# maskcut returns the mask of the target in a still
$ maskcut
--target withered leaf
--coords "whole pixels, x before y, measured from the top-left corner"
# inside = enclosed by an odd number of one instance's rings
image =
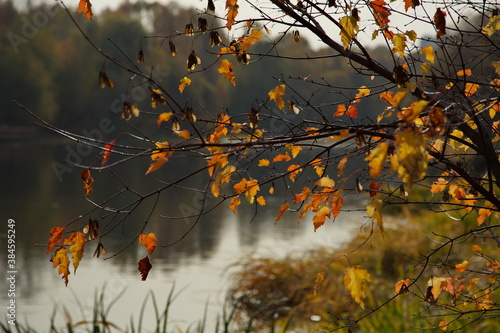
[[[151,106],[152,108],[156,108],[157,107],[157,103],[159,103],[163,105],[166,105],[167,103],[166,99],[163,96],[160,90],[158,89],[152,89],[150,90],[151,102]]]
[[[188,23],[185,28],[185,35],[188,36],[194,36],[194,27],[192,23]]]
[[[172,56],[176,56],[177,53],[175,44],[170,40],[169,41],[169,48]]]
[[[293,35],[294,41],[298,43],[299,41],[300,43],[301,36],[300,38],[300,34],[298,30],[295,30],[293,33]]]
[[[439,8],[437,8],[437,9],[434,16],[434,23],[436,27],[437,31],[436,39],[437,37],[438,39],[442,36],[446,34],[446,18],[445,20],[446,13],[444,12]]]
[[[103,89],[107,86],[110,88],[114,88],[114,84],[113,82],[107,75],[104,71],[100,71],[99,74],[99,85],[101,89]]]
[[[196,54],[194,50],[193,50],[188,57],[187,64],[188,71],[189,70],[194,70],[196,66],[196,65],[201,64],[201,60]]]
[[[213,0],[208,0],[207,11],[207,12],[211,12],[214,13],[215,11],[215,6]]]
[[[202,17],[199,17],[198,20],[198,30],[202,31],[202,33],[205,33],[208,29],[208,23],[206,19]]]
[[[222,40],[218,32],[214,30],[209,33],[209,42],[211,47],[217,46],[221,44],[222,42]]]
[[[101,254],[102,255],[105,255],[107,252],[104,247],[102,243],[100,242],[99,242],[97,247],[93,254],[93,257],[95,257],[99,258]]]
[[[140,112],[139,113],[139,109],[129,101],[127,99],[123,104],[122,109],[122,113],[121,115],[124,120],[130,120],[133,114],[136,117],[138,117]]]
[[[144,58],[144,53],[142,49],[142,47],[138,52],[137,57],[136,59],[138,63],[144,63],[145,59]]]
[[[148,256],[146,256],[138,262],[138,269],[140,272],[141,276],[141,280],[144,281],[147,279],[148,274],[152,267],[152,266],[149,260]]]

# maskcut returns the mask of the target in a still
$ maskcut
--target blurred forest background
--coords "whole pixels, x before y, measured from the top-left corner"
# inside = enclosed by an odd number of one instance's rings
[[[217,59],[218,48],[210,48],[208,33],[195,38],[178,33],[172,40],[177,47],[177,56],[171,56],[166,36],[184,31],[186,24],[192,22],[196,26],[196,9],[187,9],[174,2],[165,5],[157,3],[124,3],[114,10],[109,10],[95,17],[89,23],[72,7],[72,13],[90,39],[111,56],[128,63],[133,62],[145,72],[158,76],[172,95],[181,97],[178,88],[180,79],[187,75],[193,80],[193,84],[185,90],[182,96],[196,112],[208,112],[215,115],[221,107],[232,115],[248,110],[256,100],[266,100],[268,91],[277,84],[271,77],[295,80],[296,88],[312,103],[317,100],[326,103],[351,99],[340,88],[375,84],[368,76],[357,75],[345,59],[333,56],[331,51],[313,49],[304,37],[297,43],[291,35],[276,31],[252,47],[251,60],[260,63],[246,71],[241,63],[235,66],[236,87],[216,72],[218,65],[212,66]],[[0,3],[0,33],[3,37],[0,43],[0,96],[0,122],[3,129],[19,126],[30,126],[31,120],[12,100],[20,102],[45,120],[60,128],[79,133],[82,128],[95,128],[101,118],[120,116],[124,99],[129,99],[143,111],[151,111],[148,90],[129,74],[104,59],[83,37],[60,5],[50,3],[20,8],[9,1]],[[193,72],[187,72],[186,60],[192,49],[203,58],[203,63]],[[98,74],[103,69],[115,84],[115,89],[99,89]],[[303,81],[305,77],[316,82],[328,84],[339,89],[321,89]],[[239,37],[244,31],[231,31],[231,35],[222,36],[224,44],[229,44],[231,39]],[[133,122],[135,127],[148,126],[149,131],[157,129],[139,118]],[[144,51],[146,64],[137,64],[135,59],[140,48]],[[368,109],[358,117],[375,119]],[[277,49],[274,44],[275,38],[285,38]],[[223,25],[215,19],[208,23],[212,27]],[[303,61],[285,59],[292,57],[303,57]],[[258,56],[265,53],[276,56],[263,58]],[[296,117],[312,116],[306,112]]]

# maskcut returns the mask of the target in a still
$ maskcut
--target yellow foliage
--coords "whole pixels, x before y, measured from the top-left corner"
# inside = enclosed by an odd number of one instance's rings
[[[366,270],[359,267],[349,267],[344,277],[344,284],[347,289],[350,293],[356,303],[360,305],[363,310],[364,308],[364,298],[366,298],[365,289],[366,291],[366,282],[372,281],[370,275]]]
[[[269,91],[268,95],[270,99],[270,100],[274,100],[276,103],[276,105],[279,109],[284,110],[284,102],[282,98],[282,97],[285,93],[285,88],[287,87],[283,84],[275,87],[273,90]]]
[[[409,128],[402,131],[397,134],[395,144],[397,148],[391,159],[391,171],[397,171],[399,177],[406,185],[411,186],[414,180],[424,178],[427,170],[428,155],[426,151],[426,140],[422,134],[415,129]]]
[[[369,161],[368,165],[370,168],[370,177],[374,178],[380,175],[384,163],[387,158],[387,153],[389,145],[388,143],[380,143],[376,148],[371,151],[370,155],[365,158],[365,160]]]

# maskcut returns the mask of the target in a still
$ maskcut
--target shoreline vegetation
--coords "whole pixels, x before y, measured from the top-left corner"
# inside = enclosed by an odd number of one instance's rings
[[[421,299],[395,294],[394,284],[400,280],[419,270],[419,260],[440,241],[440,235],[459,234],[467,230],[474,221],[473,217],[460,222],[450,223],[443,216],[427,211],[410,210],[406,207],[386,207],[392,216],[385,224],[384,236],[370,223],[362,226],[353,239],[337,248],[322,247],[299,253],[289,253],[282,257],[248,255],[227,268],[227,278],[231,285],[221,311],[213,318],[208,318],[208,304],[203,313],[186,328],[181,328],[169,314],[169,310],[175,306],[175,299],[182,296],[182,291],[176,292],[173,286],[164,305],[158,303],[152,291],[146,295],[139,314],[129,314],[130,318],[121,323],[111,322],[108,318],[113,306],[126,291],[125,289],[115,298],[105,305],[105,285],[100,293],[95,294],[92,318],[72,319],[65,305],[57,305],[47,323],[51,332],[181,332],[319,332],[335,330],[390,300],[390,302],[351,328],[351,332],[418,332],[422,330],[439,332],[433,317],[443,312],[424,301],[426,282],[421,280],[412,292],[417,295],[422,294]],[[352,265],[361,265],[372,274],[366,290],[366,305],[363,310],[353,299],[343,285],[345,270]],[[467,332],[500,332],[500,323],[493,318],[480,321],[467,327]],[[0,325],[5,332],[45,332],[22,322],[13,327],[3,320]],[[472,261],[477,260],[472,250],[467,255],[453,250],[448,253],[448,260],[459,262],[466,256],[470,256]],[[145,322],[144,315],[147,307],[153,306],[155,322]],[[65,327],[56,327],[55,323],[62,315],[65,319]],[[404,271],[409,261],[415,262],[412,273]],[[431,228],[434,232],[435,240],[424,237]],[[451,296],[442,294],[442,302],[452,301]],[[436,266],[435,275],[448,268]],[[478,241],[469,238],[469,248]],[[85,313],[76,299],[81,314]]]

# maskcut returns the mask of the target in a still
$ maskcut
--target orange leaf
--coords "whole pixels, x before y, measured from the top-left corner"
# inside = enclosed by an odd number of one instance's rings
[[[92,11],[91,9],[92,5],[90,2],[90,0],[80,0],[79,3],[78,7],[78,11],[79,13],[82,12],[85,17],[89,20],[91,20],[93,15]]]
[[[139,237],[139,243],[140,245],[144,245],[146,249],[149,254],[152,254],[157,244],[156,242],[158,241],[154,233],[150,233],[148,234],[140,234]]]
[[[116,140],[112,140],[112,141],[104,146],[104,149],[107,149],[102,151],[103,158],[102,161],[102,165],[100,166],[104,166],[107,162],[111,153],[114,149],[114,145]]]
[[[226,27],[230,30],[231,30],[232,25],[236,23],[235,19],[238,14],[238,11],[239,7],[237,3],[237,0],[226,0],[226,3],[225,8],[229,10],[228,11],[226,15],[227,19]]]
[[[93,191],[92,187],[91,187],[94,181],[95,180],[91,177],[90,170],[88,169],[81,171],[81,177],[84,182],[83,186],[85,194],[85,196],[89,196],[92,191]]]
[[[475,94],[478,88],[479,88],[479,84],[467,82],[464,91],[465,96],[469,97]]]
[[[342,196],[340,196],[340,192],[339,191],[339,195],[335,195],[332,200],[332,204],[331,208],[333,217],[335,218],[339,215],[344,202],[344,200]]]
[[[358,113],[358,111],[356,105],[350,105],[347,110],[347,114],[352,118],[356,118]]]
[[[472,245],[472,251],[481,252],[482,250],[482,248],[478,245]]]
[[[180,84],[178,88],[181,94],[184,90],[186,86],[190,85],[192,81],[189,78],[185,77],[180,80]]]
[[[420,2],[417,0],[404,0],[405,6],[405,11],[407,12],[410,7],[415,8],[415,7],[420,5]]]
[[[446,331],[447,329],[447,322],[445,321],[440,321],[438,327],[439,325],[439,327],[442,331]]]
[[[174,131],[175,134],[187,140],[189,140],[191,137],[190,132],[187,130],[184,130],[180,131]]]
[[[356,303],[360,305],[363,310],[364,308],[364,298],[366,298],[365,292],[366,288],[366,282],[371,281],[371,277],[367,271],[359,267],[349,267],[344,277],[344,284],[347,289],[350,293]]]
[[[219,65],[218,72],[231,82],[235,87],[236,85],[235,77],[233,69],[234,65],[228,60],[227,59],[223,59]]]
[[[50,234],[52,235],[49,239],[48,248],[46,254],[50,253],[54,246],[60,242],[63,236],[63,231],[64,233],[65,228],[59,227],[55,227],[50,230]]]
[[[308,187],[304,187],[301,193],[299,194],[295,194],[295,197],[294,202],[297,203],[302,201],[307,200],[312,193],[312,192]]]
[[[274,162],[285,161],[290,161],[291,159],[291,157],[287,155],[283,154],[280,154],[276,156],[272,161],[274,164]]]
[[[285,88],[287,87],[283,84],[275,87],[273,90],[269,91],[268,95],[270,99],[270,100],[274,100],[276,103],[276,105],[279,109],[284,110],[284,102],[282,98],[282,97],[285,93]]]
[[[461,70],[457,71],[456,75],[459,76],[471,76],[472,74],[471,69],[464,69],[466,70]]]
[[[138,269],[140,272],[141,276],[141,280],[144,281],[147,279],[148,274],[152,267],[152,266],[147,255],[146,256],[138,262]]]
[[[276,218],[275,220],[276,224],[281,218],[286,211],[288,211],[289,207],[289,205],[290,204],[286,203],[282,205],[281,205],[278,211],[279,211],[279,213]]]
[[[240,206],[241,201],[239,197],[239,196],[235,197],[234,197],[231,199],[230,210],[234,212],[232,213],[236,213],[237,207],[239,204]]]
[[[265,206],[266,205],[266,201],[264,197],[263,196],[259,196],[257,199],[257,203],[262,206]]]
[[[337,106],[337,110],[335,114],[333,115],[336,116],[340,116],[344,115],[347,111],[347,109],[345,105],[344,104],[340,104]]]
[[[70,263],[67,254],[67,249],[63,246],[62,246],[56,250],[54,255],[50,260],[53,264],[53,268],[57,267],[59,266],[58,270],[58,274],[63,274],[62,279],[64,279],[66,287],[68,283],[68,277],[70,273],[68,268]]]
[[[479,226],[481,226],[484,222],[488,216],[490,216],[492,212],[490,209],[480,208],[478,212],[479,215],[477,219],[478,225]]]
[[[150,166],[146,172],[146,175],[152,172],[157,170],[168,161],[168,158],[166,157],[160,157],[158,158],[150,164]]]
[[[331,211],[329,207],[325,205],[321,205],[319,209],[316,211],[316,215],[313,217],[314,231],[315,231],[325,223],[326,219],[326,217],[330,217]]]
[[[337,166],[338,170],[338,177],[341,177],[345,169],[346,163],[348,159],[348,155],[346,155],[340,160]]]
[[[391,13],[385,5],[387,5],[385,1],[381,0],[375,0],[370,2],[370,6],[373,10],[373,14],[375,19],[378,26],[382,28],[387,28],[387,26],[389,22],[389,17]]]
[[[295,179],[298,173],[300,173],[302,170],[303,169],[299,167],[301,166],[296,164],[291,164],[287,169],[287,171],[290,171],[290,175],[289,176],[292,182],[295,182]]]
[[[72,255],[74,271],[75,275],[78,267],[80,261],[83,256],[84,248],[86,242],[85,235],[80,232],[76,232],[69,235],[64,241],[64,245],[68,245],[73,244],[69,247],[69,251]]]
[[[455,271],[456,273],[463,272],[466,270],[467,270],[469,263],[467,260],[465,260],[461,263],[456,265],[455,267]]]
[[[250,35],[238,38],[241,43],[240,46],[240,50],[244,52],[248,50],[248,48],[256,42],[260,41],[262,38],[262,32],[258,29],[253,29]]]
[[[154,160],[165,157],[168,157],[172,155],[172,152],[168,150],[170,147],[169,143],[167,142],[156,142],[155,145],[158,148],[162,150],[153,150],[151,154],[151,159]]]
[[[157,120],[157,122],[158,128],[161,124],[161,123],[169,120],[173,114],[172,112],[168,112],[160,114]]]
[[[437,36],[435,37],[439,39],[442,36],[446,34],[446,18],[445,20],[446,13],[444,12],[439,8],[437,8],[437,9],[434,16],[434,23],[436,27],[437,31]]]
[[[408,287],[411,283],[410,279],[406,279],[404,280],[400,280],[395,286],[395,293],[398,294],[408,294],[409,292]]]

